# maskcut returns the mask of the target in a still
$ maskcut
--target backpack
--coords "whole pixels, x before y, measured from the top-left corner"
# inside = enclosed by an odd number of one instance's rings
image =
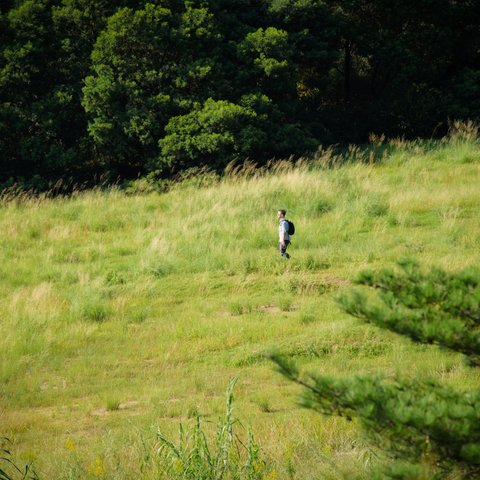
[[[294,223],[288,220],[287,219],[288,227],[288,233],[290,236],[295,234],[295,228]]]

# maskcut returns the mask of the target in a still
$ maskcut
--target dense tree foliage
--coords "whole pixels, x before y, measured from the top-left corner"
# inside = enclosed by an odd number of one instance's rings
[[[68,177],[82,181],[100,173],[129,178],[149,173],[166,176],[185,167],[207,165],[219,170],[232,160],[252,159],[260,163],[274,157],[304,154],[327,142],[363,142],[370,132],[412,136],[442,133],[449,119],[478,119],[480,112],[480,5],[473,0],[409,1],[404,2],[324,0],[159,0],[150,2],[135,0],[21,0],[1,2],[0,12],[0,183],[37,179],[36,183]]]
[[[301,404],[324,414],[358,418],[367,431],[382,447],[407,463],[395,465],[382,473],[383,478],[443,478],[448,472],[455,471],[458,478],[480,478],[480,390],[457,389],[434,380],[426,380],[360,375],[348,378],[338,378],[322,375],[303,376],[284,356],[272,355],[283,375],[306,387]],[[355,282],[364,287],[340,296],[339,303],[345,311],[363,320],[406,336],[419,343],[434,344],[463,354],[473,368],[479,366],[480,344],[480,272],[472,269],[450,274],[436,267],[426,274],[412,261],[400,262],[400,271],[387,269],[380,272],[364,271]]]

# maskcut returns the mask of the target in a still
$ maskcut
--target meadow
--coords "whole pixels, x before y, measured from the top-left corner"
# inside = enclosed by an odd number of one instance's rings
[[[273,348],[283,351],[305,370],[344,375],[369,372],[438,378],[461,389],[480,386],[479,373],[466,367],[461,356],[430,346],[420,346],[347,316],[334,301],[361,269],[391,267],[400,258],[413,257],[426,267],[436,264],[450,271],[480,264],[480,145],[476,136],[457,133],[440,141],[379,141],[364,149],[352,147],[340,157],[325,150],[309,161],[279,162],[269,170],[235,169],[222,178],[207,174],[190,176],[163,193],[119,188],[81,192],[60,198],[2,195],[0,209],[0,435],[12,439],[15,456],[20,463],[32,461],[41,479],[103,478],[107,479],[162,478],[160,469],[148,461],[155,450],[157,428],[175,440],[180,424],[191,425],[199,415],[207,430],[213,434],[217,417],[225,410],[225,390],[231,378],[238,378],[234,391],[234,413],[245,427],[250,426],[268,465],[264,478],[307,479],[367,478],[376,452],[363,438],[355,422],[323,417],[295,405],[298,388],[276,373],[264,354]],[[277,208],[285,208],[296,226],[289,262],[277,255]]]

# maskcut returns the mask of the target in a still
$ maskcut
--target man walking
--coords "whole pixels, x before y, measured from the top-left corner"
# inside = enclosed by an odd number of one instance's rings
[[[291,256],[286,252],[287,248],[290,243],[289,228],[289,224],[285,217],[286,215],[286,210],[280,209],[277,213],[277,217],[279,220],[279,245],[280,255],[285,256],[288,260]]]

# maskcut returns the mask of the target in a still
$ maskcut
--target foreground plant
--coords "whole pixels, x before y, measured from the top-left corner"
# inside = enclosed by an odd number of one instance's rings
[[[0,438],[0,480],[38,480],[38,476],[33,469],[31,464],[26,464],[23,468],[18,466],[14,460],[11,452],[8,448],[8,445],[12,442],[7,438]]]
[[[461,478],[480,478],[480,391],[459,391],[433,380],[427,381],[412,379],[359,376],[348,378],[336,378],[324,375],[302,375],[293,364],[280,355],[274,353],[271,357],[281,374],[306,388],[300,402],[305,407],[329,415],[339,415],[348,418],[357,417],[372,439],[395,458],[405,461],[391,464],[382,474],[384,478],[443,478],[451,471]],[[480,272],[471,270],[451,274],[436,268],[425,274],[414,261],[399,262],[400,271],[363,272],[355,282],[371,291],[356,290],[340,297],[339,304],[344,310],[360,319],[394,331],[421,343],[434,343],[465,354],[472,365],[479,366],[480,344]],[[378,293],[372,296],[372,290]]]
[[[265,462],[262,458],[260,450],[254,439],[252,432],[248,430],[246,443],[242,442],[234,429],[235,425],[240,425],[239,421],[233,416],[233,389],[237,379],[232,379],[229,384],[226,394],[226,409],[225,416],[219,419],[215,439],[210,446],[198,414],[192,431],[187,430],[180,424],[179,440],[178,445],[166,438],[162,432],[158,430],[157,437],[159,443],[158,452],[159,460],[171,479],[194,480],[241,480],[259,480],[265,477],[267,470]]]

